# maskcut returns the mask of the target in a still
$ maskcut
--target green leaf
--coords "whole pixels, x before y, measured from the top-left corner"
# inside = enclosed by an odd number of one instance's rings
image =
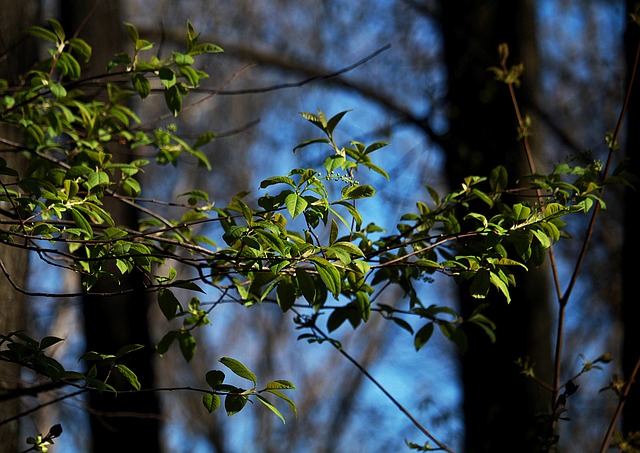
[[[204,132],[199,135],[197,139],[193,144],[193,148],[199,148],[209,143],[214,140],[217,136],[217,133],[213,132]]]
[[[56,66],[61,72],[72,80],[76,80],[80,78],[81,72],[81,67],[77,60],[69,53],[61,53],[57,61]]]
[[[280,278],[277,288],[276,293],[276,298],[277,302],[283,313],[288,311],[295,303],[296,300],[295,285],[294,285],[291,277],[287,275]]]
[[[174,51],[172,54],[174,60],[177,66],[188,66],[193,65],[195,61],[193,57],[190,55]]]
[[[172,69],[164,67],[158,71],[158,75],[160,80],[165,87],[167,89],[171,88],[175,86],[177,80],[176,75]]]
[[[340,295],[341,287],[341,276],[339,271],[332,263],[325,259],[320,257],[313,256],[308,259],[313,263],[321,278],[329,290],[336,298]]]
[[[300,115],[305,119],[323,131],[327,132],[327,123],[326,118],[323,112],[318,108],[318,114],[314,114],[309,112],[300,112]]]
[[[430,339],[434,331],[434,325],[431,321],[419,329],[415,336],[414,340],[414,344],[416,351],[420,350]]]
[[[271,403],[263,397],[260,395],[256,395],[256,396],[260,402],[261,402],[280,418],[282,420],[283,424],[287,424],[284,418],[277,408]]]
[[[471,193],[478,197],[481,200],[486,203],[489,207],[493,207],[493,200],[485,193],[475,188],[471,190]]]
[[[94,351],[88,351],[80,356],[81,361],[82,360],[91,361],[97,361],[115,359],[115,355],[109,354],[101,354]]]
[[[285,199],[285,204],[290,215],[293,219],[299,215],[305,210],[308,205],[308,203],[303,197],[296,193],[290,193]]]
[[[339,201],[335,203],[347,208],[347,210],[353,218],[356,225],[356,229],[359,230],[361,227],[363,219],[361,215],[357,209],[352,204],[345,201]],[[345,222],[344,222],[347,227],[350,226]],[[339,217],[341,220],[343,218]],[[333,213],[338,215],[335,212]]]
[[[174,85],[164,91],[165,101],[167,106],[174,116],[177,117],[182,107],[182,98],[178,88],[176,85]]]
[[[5,159],[0,158],[0,174],[17,177],[19,175],[17,171],[11,168],[7,167],[7,164]]]
[[[415,262],[415,266],[423,267],[439,269],[441,268],[441,265],[435,261],[430,260],[426,259],[420,259]]]
[[[187,52],[191,55],[198,55],[206,53],[220,53],[225,51],[222,48],[214,44],[210,43],[201,43],[194,46]]]
[[[352,110],[347,110],[339,113],[335,115],[327,122],[326,131],[330,134],[332,134],[335,128],[345,115],[351,111]]]
[[[130,23],[126,22],[123,23],[126,28],[131,41],[134,45],[139,39],[139,35],[138,31],[136,27]]]
[[[196,343],[195,339],[190,332],[182,331],[178,337],[181,352],[186,361],[189,362],[193,357],[195,353],[196,347]]]
[[[325,249],[326,251],[325,255],[329,258],[335,258],[345,265],[350,264],[352,260],[350,254],[342,248],[335,248],[330,246]]]
[[[202,402],[207,411],[211,413],[221,406],[221,400],[218,395],[211,393],[206,393],[203,397]]]
[[[225,380],[225,376],[224,372],[217,370],[211,370],[206,373],[205,378],[207,383],[211,388],[215,390]]]
[[[561,215],[565,214],[569,211],[562,204],[558,203],[550,203],[544,206],[544,213],[545,219],[547,219]]]
[[[192,206],[197,204],[199,199],[208,202],[209,200],[209,196],[206,192],[199,190],[190,190],[192,191],[185,192],[177,195],[178,198],[183,197],[189,197],[188,202]]]
[[[248,397],[244,395],[230,394],[225,397],[225,409],[228,416],[234,415],[242,410],[248,401]]]
[[[236,209],[241,212],[246,221],[249,226],[251,226],[253,222],[253,210],[238,196],[234,198],[232,203],[229,207]]]
[[[293,152],[297,151],[297,150],[308,146],[312,144],[319,143],[330,143],[329,139],[323,138],[318,138],[314,139],[308,140],[297,145],[297,146],[293,148]]]
[[[26,29],[27,33],[37,38],[43,39],[50,42],[54,43],[58,42],[58,37],[52,31],[39,26],[31,26]]]
[[[387,181],[390,181],[390,178],[387,172],[380,167],[369,162],[363,162],[362,164],[369,169],[379,174],[384,177]]]
[[[438,325],[440,329],[444,336],[455,344],[458,348],[460,352],[464,354],[468,347],[468,341],[466,335],[462,329],[458,328],[455,324],[448,322],[439,322]]]
[[[346,186],[342,191],[342,200],[351,200],[364,198],[371,197],[375,195],[375,189],[369,185],[363,184],[364,185]]]
[[[151,89],[151,84],[149,80],[143,75],[139,73],[134,73],[132,76],[132,84],[134,88],[139,95],[141,99],[145,99],[150,93]]]
[[[484,269],[479,269],[475,274],[473,278],[471,283],[470,290],[472,297],[477,298],[485,298],[489,292],[490,284],[490,274],[488,270]]]
[[[526,271],[528,270],[527,266],[520,262],[519,261],[507,258],[501,258],[494,261],[493,262],[494,265],[507,266],[517,266],[521,267]]]
[[[125,377],[131,386],[137,390],[141,390],[141,385],[135,373],[123,364],[117,364],[115,367],[117,371],[119,371],[122,376]]]
[[[314,304],[316,301],[317,293],[317,289],[311,276],[305,269],[301,267],[296,267],[296,279],[300,290],[303,296],[309,304]]]
[[[158,300],[159,306],[163,314],[168,321],[174,319],[178,310],[182,310],[180,303],[173,293],[169,289],[161,288],[158,293]]]
[[[492,321],[485,316],[479,313],[474,313],[467,321],[475,324],[484,330],[487,335],[493,344],[496,340],[496,336],[495,332],[496,326]]]
[[[265,188],[269,186],[281,183],[287,184],[293,188],[295,188],[295,182],[291,178],[284,176],[275,176],[264,179],[260,184],[260,188]]]
[[[265,389],[288,389],[295,390],[296,388],[294,384],[289,381],[285,380],[275,380],[270,382],[266,385]]]
[[[85,62],[89,62],[92,52],[91,46],[85,41],[83,39],[75,38],[70,38],[67,42],[70,47],[75,51],[85,58]]]
[[[323,164],[328,173],[334,172],[336,170],[343,167],[347,161],[345,158],[339,155],[332,155],[325,158]]]
[[[71,199],[76,195],[79,190],[79,186],[77,182],[75,180],[65,179],[63,183],[64,187],[63,187],[66,194],[66,199],[67,201]]]
[[[274,388],[266,388],[264,391],[272,394],[285,401],[289,406],[295,415],[297,416],[297,411],[295,403],[288,397],[284,394],[278,390]]]
[[[495,273],[491,271],[490,276],[490,280],[493,285],[501,292],[502,292],[506,299],[507,299],[507,303],[511,303],[511,300],[508,287],[506,283]]]
[[[328,319],[326,324],[328,332],[332,332],[339,328],[349,317],[351,309],[345,308],[340,307],[333,310]]]
[[[251,381],[255,384],[257,384],[257,379],[255,375],[243,364],[239,361],[235,359],[227,357],[222,357],[219,361],[237,375],[243,378]]]
[[[40,350],[43,350],[49,347],[62,341],[64,341],[64,339],[56,337],[50,336],[46,336],[40,340],[39,347]]]
[[[364,254],[360,248],[353,244],[349,242],[343,241],[339,241],[332,244],[332,247],[343,249],[352,255],[361,256],[359,257],[364,257]]]
[[[413,329],[410,324],[406,321],[402,319],[394,317],[391,317],[387,319],[389,319],[397,325],[411,334],[413,334]]]
[[[66,97],[67,93],[66,89],[61,85],[57,83],[53,82],[52,81],[49,85],[52,94],[53,94],[56,99],[60,99]]]
[[[94,203],[86,201],[83,205],[77,207],[80,208],[84,208],[84,211],[87,213],[99,223],[103,223],[106,222],[110,227],[114,227],[115,223],[109,212],[100,206]]]
[[[521,222],[527,220],[531,214],[531,209],[523,204],[518,203],[513,206],[513,208],[514,216],[516,221]]]
[[[121,347],[118,351],[115,358],[118,359],[130,353],[144,348],[144,345],[138,344],[132,344]]]
[[[133,197],[137,197],[141,191],[141,187],[139,183],[135,179],[131,178],[126,178],[122,183],[122,188],[125,195]]]
[[[506,189],[508,181],[507,169],[503,166],[498,166],[493,169],[490,175],[489,181],[491,189],[494,192],[500,193]]]
[[[188,45],[196,44],[199,39],[200,35],[200,34],[196,32],[194,27],[190,20],[187,20],[187,35]]]
[[[185,289],[202,293],[206,293],[200,286],[191,281],[180,280],[176,280],[173,285],[174,286],[178,288]]]
[[[334,244],[335,241],[336,243],[337,236],[338,238],[339,228],[337,222],[332,217],[331,222],[331,224],[329,238],[329,244]]]
[[[161,357],[167,352],[169,348],[173,341],[177,339],[179,335],[179,331],[171,331],[166,334],[163,337],[160,341],[156,346],[156,350]]]
[[[371,305],[369,296],[366,291],[359,291],[356,293],[356,297],[355,301],[357,306],[360,313],[361,319],[365,322],[369,321],[371,310]]]
[[[110,180],[109,176],[106,172],[100,171],[90,172],[87,177],[86,186],[89,191],[95,187],[105,187],[110,184]]]
[[[77,209],[72,207],[70,209],[73,220],[79,229],[80,229],[84,232],[90,237],[93,235],[93,231],[91,225],[82,213]]]

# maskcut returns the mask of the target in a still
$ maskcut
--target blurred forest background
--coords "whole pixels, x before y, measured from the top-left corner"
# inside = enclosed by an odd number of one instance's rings
[[[110,55],[127,48],[123,21],[132,23],[165,54],[184,42],[186,21],[191,21],[204,40],[220,45],[226,52],[210,57],[205,69],[211,73],[199,93],[190,95],[177,124],[186,135],[210,130],[220,134],[206,149],[214,168],[208,173],[187,162],[145,173],[143,198],[169,201],[192,186],[209,192],[221,207],[240,191],[250,190],[249,200],[257,198],[259,180],[314,162],[312,147],[293,154],[292,147],[316,133],[298,116],[300,111],[335,113],[352,109],[341,124],[340,137],[365,142],[390,141],[376,159],[390,173],[390,183],[376,175],[360,175],[379,190],[378,202],[363,208],[369,220],[392,231],[399,216],[427,197],[426,183],[445,193],[470,174],[486,174],[498,162],[506,162],[514,174],[524,174],[514,112],[505,86],[494,81],[488,68],[499,64],[497,45],[506,41],[511,49],[510,64],[524,63],[525,72],[517,94],[523,110],[534,121],[532,141],[540,173],[567,159],[586,163],[606,157],[605,133],[613,131],[622,104],[630,54],[635,54],[635,42],[627,40],[627,15],[634,2],[607,0],[459,0],[323,0],[200,0],[56,1],[28,2],[37,21],[54,16],[96,48],[92,71],[99,74]],[[347,361],[328,346],[300,343],[290,318],[271,305],[243,308],[223,303],[214,310],[212,327],[201,330],[196,356],[187,366],[177,350],[153,362],[156,387],[202,386],[201,377],[223,356],[237,357],[260,376],[292,380],[300,390],[293,394],[300,416],[287,415],[287,425],[262,408],[250,408],[229,419],[222,411],[207,416],[198,396],[175,391],[157,393],[160,415],[151,429],[160,429],[159,443],[163,452],[351,452],[404,451],[404,439],[424,444],[422,434]],[[335,333],[349,353],[437,437],[459,452],[505,452],[504,445],[518,445],[530,434],[506,427],[506,420],[527,420],[549,405],[549,393],[520,376],[514,362],[517,357],[530,357],[541,377],[551,382],[555,332],[549,320],[558,317],[557,293],[546,267],[523,280],[510,307],[496,299],[497,344],[471,331],[472,345],[464,357],[438,335],[422,350],[415,352],[410,334],[376,316],[353,335],[346,325]],[[580,353],[592,359],[609,350],[615,358],[604,370],[588,373],[568,407],[571,421],[561,422],[560,451],[590,451],[600,444],[617,400],[610,393],[597,393],[638,354],[640,341],[626,324],[640,318],[631,303],[632,277],[624,278],[638,241],[625,226],[624,191],[611,190],[580,281],[569,303],[563,355],[564,380],[581,371]],[[25,432],[62,422],[65,434],[50,451],[112,451],[92,443],[90,426],[108,426],[114,421],[86,400],[74,398],[35,413]],[[59,357],[62,362],[93,343],[82,335],[83,318],[106,315],[83,313],[83,301],[30,298],[30,316],[36,316],[43,334],[69,338]],[[425,283],[425,298],[468,311],[469,302],[448,282]],[[555,250],[564,282],[572,271],[585,225],[571,225],[575,238]],[[31,269],[31,290],[53,290],[78,284],[53,269]],[[163,101],[152,97],[135,106],[150,128],[175,121],[164,116]],[[625,429],[639,430],[637,403],[625,416]],[[403,294],[397,293],[377,302],[401,306]],[[631,134],[619,143],[622,152],[638,141]],[[153,303],[147,316],[165,325]],[[156,343],[165,331],[151,331],[147,343]],[[124,416],[133,427],[137,419]],[[361,65],[355,64],[380,51]]]

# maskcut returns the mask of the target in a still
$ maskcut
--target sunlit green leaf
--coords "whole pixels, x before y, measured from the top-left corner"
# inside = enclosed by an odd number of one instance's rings
[[[295,390],[296,388],[294,384],[289,381],[285,380],[275,380],[266,384],[265,389],[290,389]]]
[[[221,400],[218,395],[210,393],[206,393],[202,399],[202,403],[209,413],[211,413],[221,406]]]
[[[219,361],[237,375],[243,378],[251,381],[255,384],[257,383],[257,379],[255,375],[243,364],[239,361],[235,359],[227,357],[222,357]]]
[[[125,378],[134,389],[139,390],[141,389],[141,385],[135,373],[123,364],[117,364],[115,367],[118,372]]]
[[[289,213],[292,218],[295,218],[299,215],[305,210],[308,205],[308,203],[303,197],[296,193],[290,193],[285,199],[285,204]]]
[[[150,93],[151,89],[151,84],[149,80],[143,75],[139,73],[134,73],[132,76],[132,83],[134,88],[141,98],[141,99],[145,99]]]
[[[321,278],[326,285],[328,290],[337,298],[339,296],[341,289],[341,278],[340,273],[335,266],[324,258],[314,256],[309,258],[316,268]]]
[[[284,418],[278,409],[271,403],[266,399],[260,395],[256,395],[257,399],[262,403],[274,413],[281,419],[283,423],[287,423],[286,422]]]
[[[364,185],[349,186],[345,187],[342,191],[342,196],[343,200],[351,200],[363,198],[371,197],[375,195],[375,189],[369,185],[363,184]]]
[[[263,391],[270,393],[287,402],[287,403],[295,415],[297,415],[297,411],[295,403],[288,397],[280,391],[274,388],[268,388]]]

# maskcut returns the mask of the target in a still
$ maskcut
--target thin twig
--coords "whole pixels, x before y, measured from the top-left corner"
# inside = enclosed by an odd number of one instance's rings
[[[13,421],[18,420],[30,414],[38,411],[50,405],[54,404],[63,400],[77,396],[90,390],[88,389],[83,389],[67,394],[42,404],[11,417],[4,420],[0,420],[0,426],[7,424]]]
[[[609,157],[606,164],[603,178],[606,177],[608,169],[612,161],[612,157],[623,122],[632,90],[633,85],[636,79],[636,75],[640,58],[640,43],[637,44],[636,54],[623,106],[619,116],[615,130],[611,139]],[[622,414],[622,410],[632,385],[635,383],[635,378],[638,372],[640,365],[640,358],[639,356],[631,375],[627,377],[627,381],[623,392],[618,403],[616,410],[613,415],[603,441],[600,452],[604,452],[608,448],[610,440],[617,424]],[[604,189],[604,184],[600,194]]]
[[[194,89],[193,91],[200,92],[214,92],[219,95],[237,95],[256,94],[292,88],[297,88],[311,83],[328,79],[334,78],[351,71],[363,65],[377,56],[390,48],[392,44],[387,44],[368,55],[357,62],[331,73],[314,76],[295,82],[284,83],[262,87],[237,90],[212,90],[201,88]]]
[[[635,383],[635,379],[640,367],[640,355],[631,374],[628,378],[623,391],[620,397],[614,414],[611,420],[607,431],[605,435],[601,446],[600,453],[604,453],[608,450],[610,441],[616,427],[618,420],[622,414],[622,411],[631,388]]]
[[[412,423],[416,427],[428,438],[436,444],[440,448],[438,449],[451,453],[455,452],[436,438],[416,419],[412,415],[401,403],[396,399],[353,357],[333,341],[314,323],[313,321],[306,326],[309,328],[325,340],[326,340],[342,355],[350,362],[370,381],[407,417]]]

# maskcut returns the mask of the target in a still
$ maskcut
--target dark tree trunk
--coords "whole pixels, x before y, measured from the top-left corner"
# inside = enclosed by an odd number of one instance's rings
[[[507,43],[510,49],[510,64],[525,63],[523,85],[517,92],[521,108],[525,110],[533,92],[537,61],[533,7],[530,1],[518,2],[497,0],[481,2],[469,1],[458,2],[441,1],[445,59],[448,72],[449,131],[444,141],[447,161],[447,175],[451,184],[457,184],[467,175],[487,175],[498,164],[506,165],[512,182],[528,170],[525,164],[523,146],[517,139],[517,124],[507,86],[494,80],[487,68],[499,65],[498,44]],[[513,363],[520,357],[536,362],[536,372],[545,379],[550,375],[551,349],[549,326],[548,274],[542,269],[518,276],[518,287],[511,289],[512,301],[509,305],[494,291],[487,314],[497,325],[497,341],[492,345],[484,332],[468,328],[469,351],[460,358],[464,396],[465,438],[465,453],[511,451],[524,452],[535,451],[534,415],[548,410],[551,396],[531,381],[519,376],[520,369]],[[460,293],[461,312],[466,316],[479,304],[469,296],[468,288],[462,287]]]
[[[628,379],[640,357],[640,330],[636,323],[640,317],[640,307],[638,303],[637,270],[637,257],[640,252],[640,238],[637,232],[637,220],[632,213],[638,205],[638,188],[626,190],[625,201],[624,240],[622,270],[623,276],[622,320],[624,327],[623,358],[623,374]],[[640,83],[636,78],[627,113],[626,148],[629,161],[629,171],[636,176],[640,175],[640,158],[638,154],[640,147],[640,135],[637,126],[640,121]],[[640,383],[640,376],[636,376],[635,383],[625,404],[623,415],[623,430],[625,434],[640,430],[640,391],[637,387]],[[639,25],[629,22],[625,36],[625,47],[627,66],[627,72],[630,78],[640,39]],[[627,0],[627,9],[629,14],[634,11],[635,0]]]
[[[149,302],[143,289],[141,274],[133,273],[116,283],[110,279],[101,279],[85,297],[83,306],[85,334],[88,350],[112,354],[125,345],[142,344],[145,348],[132,354],[129,362],[123,362],[135,372],[144,390],[154,388],[154,377],[153,362],[154,348],[149,336],[148,315]],[[93,453],[124,451],[160,451],[159,442],[160,423],[158,398],[154,392],[120,393],[116,396],[106,392],[101,395],[93,393],[89,399]],[[120,11],[120,1],[111,1],[62,0],[60,16],[68,33],[76,33],[93,47],[91,66],[86,74],[97,74],[105,72],[106,63],[116,54],[126,51],[123,40],[125,36]],[[105,200],[106,208],[113,213],[116,224],[137,228],[137,213],[130,207],[113,200]],[[109,148],[116,162],[129,160],[128,150],[123,148]],[[132,389],[125,382],[110,379],[109,384],[122,389]],[[99,294],[130,290],[122,295],[105,297]]]
[[[11,84],[17,84],[19,75],[27,71],[37,58],[37,51],[33,40],[28,38],[24,33],[26,27],[37,23],[39,14],[39,2],[35,0],[14,1],[0,0],[0,10],[2,14],[0,25],[0,78],[7,80]],[[0,276],[0,333],[4,334],[26,328],[26,297],[14,288],[5,276]],[[4,245],[0,249],[0,259],[14,284],[22,289],[26,287],[28,259],[27,251]],[[0,156],[7,161],[7,165],[24,175],[26,168],[26,161],[20,157],[19,151],[10,143],[22,143],[22,136],[15,131],[3,126],[0,130],[0,137],[7,141],[0,144]],[[25,443],[19,440],[19,421],[0,426],[0,443],[3,451],[20,451]],[[0,390],[18,388],[20,380],[20,367],[2,362],[0,366]],[[0,403],[0,420],[5,420],[19,413],[21,409],[21,402],[18,398]],[[16,178],[2,177],[3,183],[14,183]],[[8,204],[7,209],[12,210]]]

